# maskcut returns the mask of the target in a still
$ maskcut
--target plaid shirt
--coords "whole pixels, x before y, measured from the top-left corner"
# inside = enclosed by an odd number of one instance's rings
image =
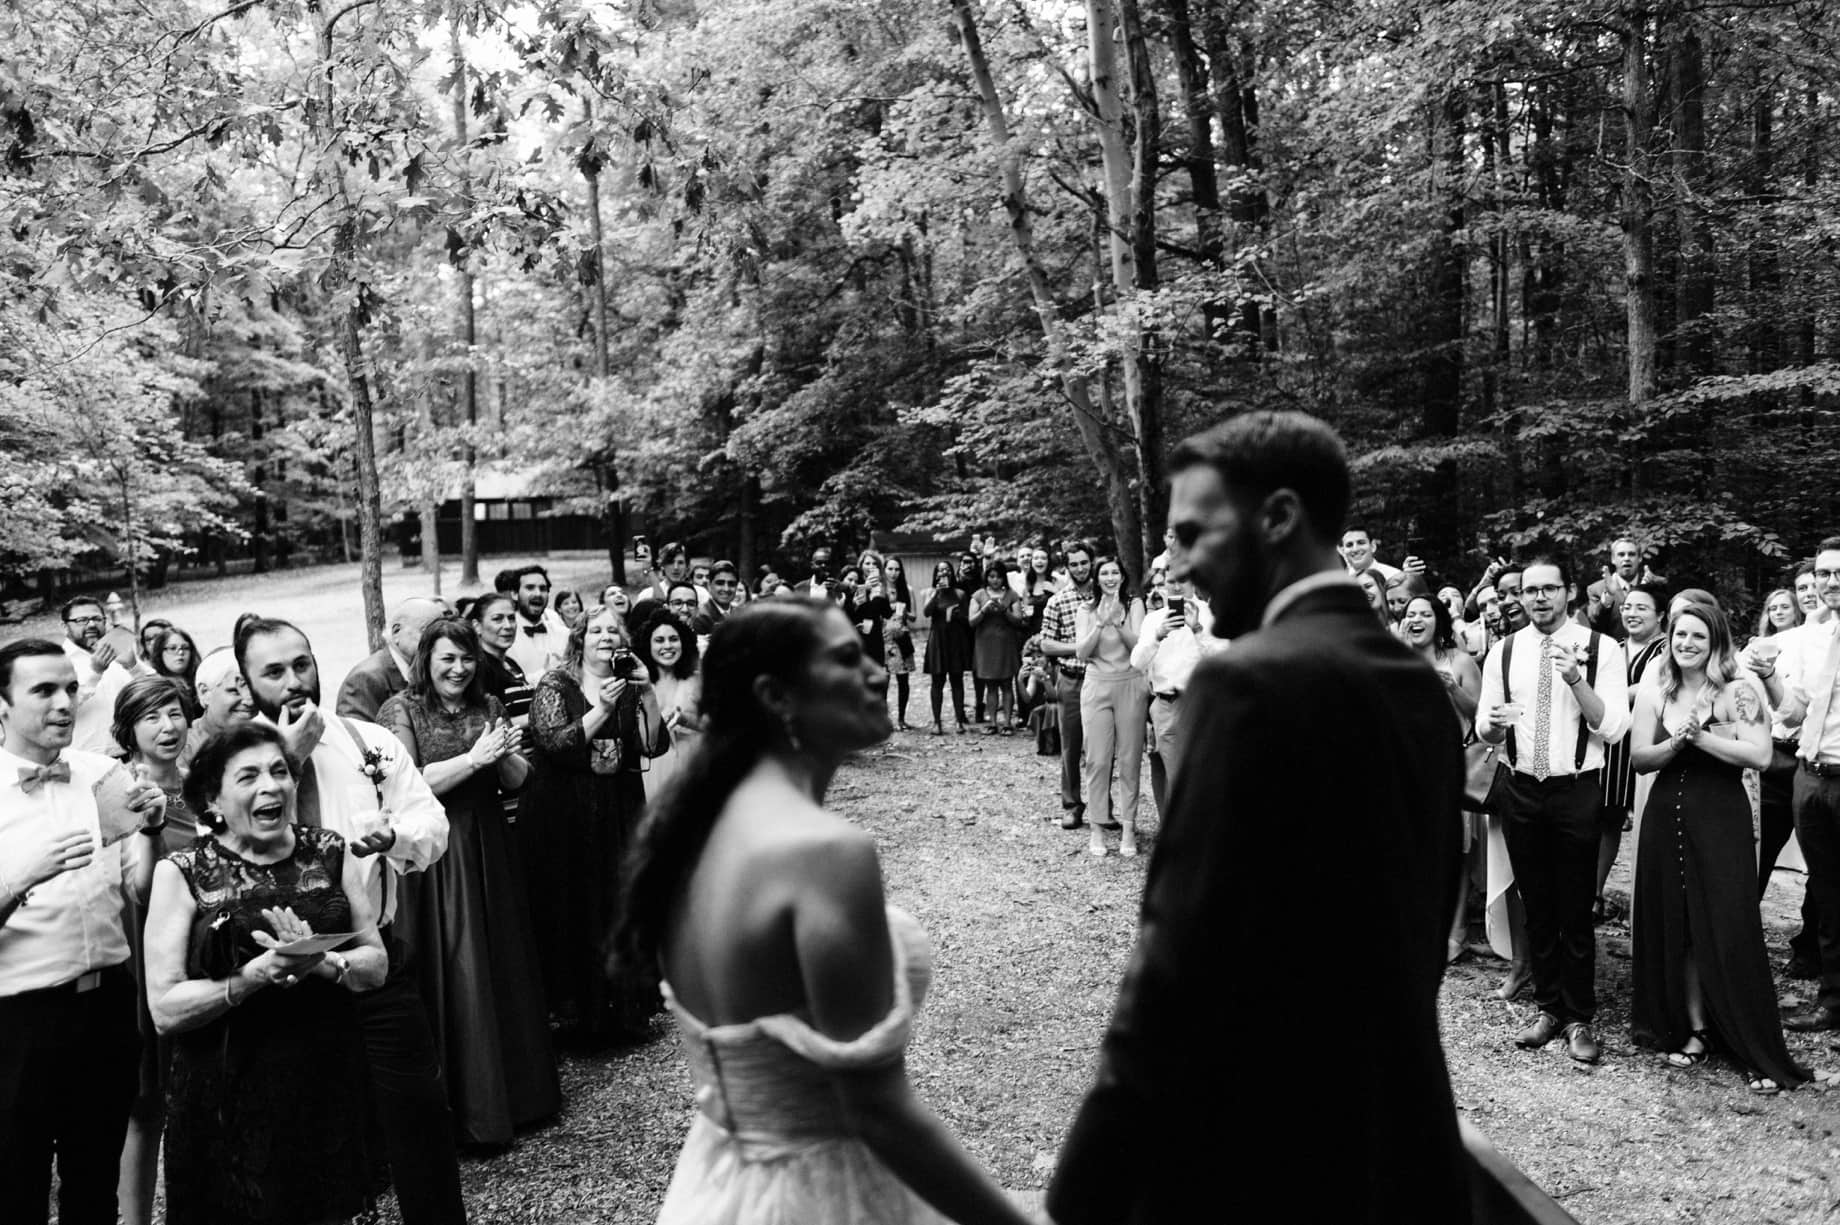
[[[1091,601],[1075,587],[1070,587],[1050,598],[1044,610],[1041,633],[1042,640],[1073,646],[1077,640],[1076,627],[1077,612],[1081,606]],[[1062,671],[1070,675],[1083,675],[1086,668],[1086,661],[1070,656],[1053,659]]]

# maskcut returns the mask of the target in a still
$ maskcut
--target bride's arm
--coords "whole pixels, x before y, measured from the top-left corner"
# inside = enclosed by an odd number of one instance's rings
[[[801,856],[801,868],[809,875],[794,914],[794,936],[808,1004],[815,1026],[824,1035],[841,1043],[857,1039],[888,1017],[895,1000],[893,977],[897,971],[890,945],[879,866],[868,836],[852,831],[829,841],[818,853]],[[1028,1220],[913,1091],[898,1051],[885,1062],[862,1068],[830,1068],[828,1072],[858,1136],[913,1191],[948,1218],[963,1225],[1027,1225]]]

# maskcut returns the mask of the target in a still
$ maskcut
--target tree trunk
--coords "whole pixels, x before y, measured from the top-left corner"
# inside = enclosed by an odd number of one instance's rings
[[[1011,130],[987,60],[969,0],[952,0],[954,17],[978,93],[997,158],[1011,237],[1023,264],[1033,307],[1042,330],[1049,368],[1059,381],[1084,447],[1102,479],[1115,538],[1123,543],[1139,540],[1137,508],[1129,470],[1120,451],[1105,435],[1105,426],[1095,408],[1089,382],[1073,365],[1059,314],[1035,246],[1019,157],[1013,149]]]
[[[460,380],[461,419],[469,431],[464,445],[460,509],[461,586],[472,586],[479,582],[479,546],[475,513],[477,453],[473,433],[478,424],[476,355],[477,351],[477,327],[474,277],[471,264],[471,243],[465,243],[453,249],[456,274],[457,337],[465,355]],[[458,10],[449,20],[450,50],[454,82],[452,105],[457,147],[460,206],[470,215],[475,204],[470,170],[469,129],[467,110],[467,67],[460,40]],[[438,539],[434,546],[436,595],[439,591]]]
[[[1781,367],[1780,272],[1777,227],[1777,204],[1780,199],[1774,180],[1774,93],[1768,81],[1759,81],[1752,105],[1752,143],[1750,173],[1750,193],[1757,202],[1758,214],[1757,233],[1750,246],[1749,263],[1751,338],[1748,363],[1753,374],[1772,371]]]
[[[1233,222],[1237,243],[1263,245],[1269,216],[1269,201],[1264,188],[1253,183],[1259,164],[1256,147],[1257,104],[1255,91],[1244,81],[1230,29],[1230,18],[1225,0],[1203,0],[1201,31],[1213,88],[1212,101],[1220,123],[1222,159],[1229,171],[1228,214]],[[1276,316],[1249,293],[1242,293],[1236,326],[1247,355],[1277,349]],[[1256,275],[1258,264],[1256,260],[1251,263]]]
[[[353,283],[352,273],[358,249],[358,216],[345,183],[345,152],[335,102],[333,25],[320,0],[309,0],[308,9],[314,23],[319,63],[314,70],[319,96],[308,111],[315,147],[321,151],[320,176],[334,224],[330,258],[321,280],[322,291],[337,307],[337,334],[353,415],[358,492],[357,503],[361,565],[360,583],[370,650],[378,650],[383,643],[385,618],[381,582],[383,541],[380,488],[375,437],[375,414],[362,339],[363,316],[362,287]]]
[[[1466,295],[1466,254],[1459,241],[1466,224],[1464,191],[1467,100],[1462,90],[1452,87],[1432,110],[1430,131],[1432,182],[1442,220],[1431,249],[1423,338],[1425,356],[1421,427],[1427,438],[1455,438],[1459,432],[1464,368],[1464,311]],[[1426,472],[1421,494],[1423,511],[1415,538],[1417,551],[1446,563],[1459,555],[1456,464],[1446,459]],[[1491,126],[1483,130],[1486,160],[1494,161],[1492,102],[1486,102]]]
[[[1687,17],[1677,31],[1670,58],[1673,81],[1671,114],[1673,127],[1671,156],[1679,268],[1675,286],[1675,352],[1691,370],[1705,374],[1717,366],[1716,337],[1710,322],[1714,306],[1714,271],[1713,236],[1702,199],[1706,156],[1704,107],[1705,91],[1701,42]]]
[[[604,274],[604,236],[599,177],[606,162],[598,138],[592,136],[577,158],[577,166],[584,178],[588,200],[588,214],[592,251],[583,253],[593,327],[593,350],[595,379],[602,382],[610,375],[610,347]],[[597,468],[597,485],[601,487],[603,538],[609,557],[613,582],[626,583],[624,560],[626,533],[624,509],[619,490],[617,454],[610,441],[603,449],[604,460]],[[592,101],[584,99],[584,121],[592,131]]]
[[[1144,30],[1138,0],[1120,0],[1120,15],[1130,69],[1132,130],[1131,231],[1135,274],[1132,313],[1137,319],[1135,361],[1139,370],[1137,403],[1129,405],[1136,439],[1139,474],[1138,496],[1142,554],[1135,574],[1146,574],[1148,561],[1161,552],[1168,505],[1163,417],[1165,342],[1153,327],[1143,326],[1141,300],[1160,286],[1156,247],[1156,194],[1158,178],[1158,138],[1162,126],[1154,68]]]
[[[1190,183],[1200,261],[1209,270],[1217,273],[1225,270],[1225,249],[1222,208],[1213,135],[1213,109],[1210,97],[1206,65],[1195,38],[1189,0],[1162,0],[1182,99],[1187,138],[1182,161]],[[1227,303],[1219,297],[1211,297],[1201,305],[1210,340],[1221,340],[1229,318]]]
[[[1651,223],[1652,197],[1647,149],[1652,126],[1646,66],[1646,10],[1625,6],[1621,23],[1623,70],[1622,105],[1625,141],[1621,210],[1626,292],[1627,398],[1630,404],[1642,404],[1654,396],[1656,388],[1656,321]]]

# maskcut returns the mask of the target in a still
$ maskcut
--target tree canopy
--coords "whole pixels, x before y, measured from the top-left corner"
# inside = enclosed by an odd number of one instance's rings
[[[819,542],[859,547],[874,528],[1023,539],[1111,538],[1134,568],[1161,545],[1164,453],[1183,434],[1252,407],[1302,407],[1334,422],[1358,455],[1358,512],[1392,555],[1411,550],[1454,574],[1534,543],[1596,553],[1615,533],[1641,536],[1674,572],[1753,600],[1836,518],[1828,480],[1840,370],[1834,81],[1840,79],[1840,13],[1815,0],[1297,3],[1290,0],[927,0],[545,0],[508,10],[456,0],[150,0],[134,6],[20,0],[0,20],[0,566],[15,578],[85,560],[252,556],[357,546],[374,563],[390,517],[429,506],[489,461],[590,476],[613,553],[631,520],[748,565]]]

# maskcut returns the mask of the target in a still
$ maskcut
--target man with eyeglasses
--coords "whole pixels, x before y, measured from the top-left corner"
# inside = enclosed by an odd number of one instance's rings
[[[117,696],[133,678],[120,661],[113,646],[104,640],[108,628],[104,605],[90,597],[76,597],[64,605],[61,614],[67,636],[61,646],[77,672],[79,687],[71,747],[87,752],[113,754],[120,751],[113,738],[111,726]]]
[[[1624,655],[1619,643],[1568,618],[1569,575],[1563,560],[1538,556],[1520,570],[1517,594],[1531,623],[1492,647],[1484,664],[1476,730],[1482,741],[1507,745],[1504,758],[1510,768],[1498,790],[1497,806],[1526,917],[1526,937],[1539,1015],[1515,1040],[1522,1049],[1538,1049],[1563,1034],[1572,1060],[1595,1064],[1602,1052],[1592,1030],[1596,1005],[1593,907],[1600,840],[1598,822],[1606,748],[1626,735],[1630,718]]]
[[[1806,888],[1818,926],[1819,992],[1816,1007],[1785,1022],[1786,1028],[1801,1032],[1840,1031],[1840,702],[1834,699],[1840,676],[1840,616],[1832,618],[1805,637],[1791,664],[1795,674],[1784,677],[1781,656],[1773,660],[1752,654],[1752,667],[1763,680],[1780,722],[1797,731],[1797,770],[1793,786],[1794,827],[1808,868]],[[1820,541],[1812,576],[1826,609],[1840,611],[1840,535]]]

